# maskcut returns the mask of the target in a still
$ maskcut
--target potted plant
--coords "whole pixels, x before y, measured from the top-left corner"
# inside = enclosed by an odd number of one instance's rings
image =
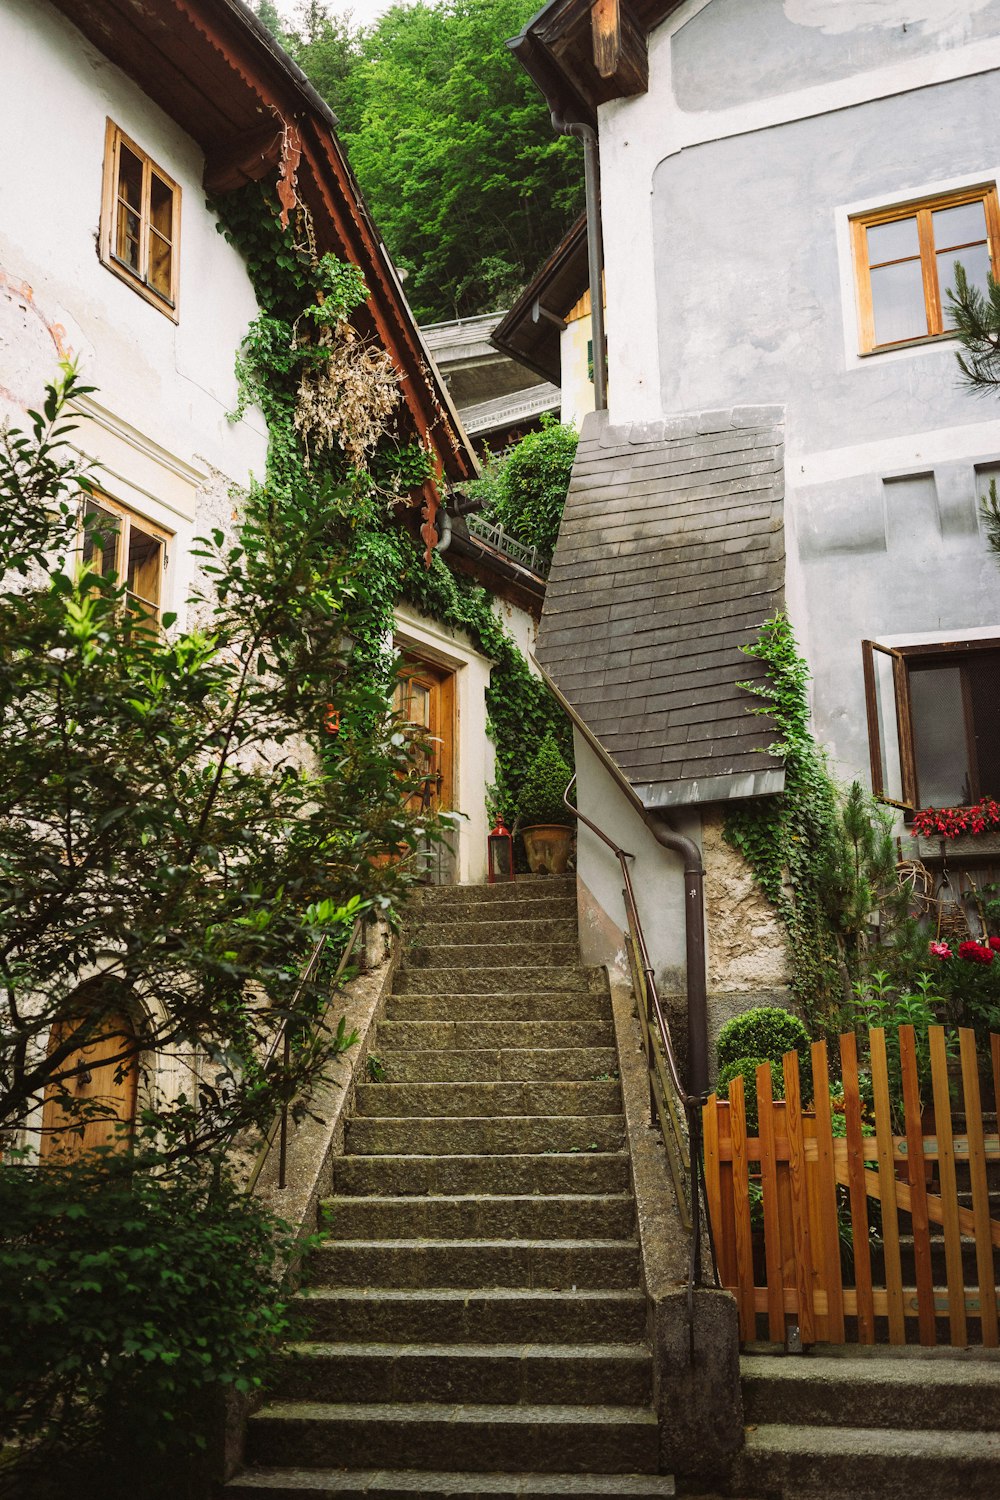
[[[541,744],[529,768],[521,789],[518,814],[529,870],[534,874],[562,874],[566,870],[572,844],[573,831],[563,797],[572,774],[550,731]]]

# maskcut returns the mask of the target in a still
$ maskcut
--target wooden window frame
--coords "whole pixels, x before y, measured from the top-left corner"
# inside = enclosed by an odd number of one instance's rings
[[[176,324],[179,320],[179,286],[181,207],[181,190],[179,185],[139,146],[108,118],[106,128],[101,218],[99,241],[101,262],[115,275]],[[139,214],[139,264],[143,271],[140,275],[115,253],[120,152],[123,145],[138,159],[142,168],[141,204]],[[151,181],[153,172],[171,192],[171,236],[170,293],[167,297],[148,281]]]
[[[955,336],[953,331],[945,326],[941,289],[939,285],[931,216],[933,212],[981,201],[984,206],[988,246],[993,276],[1000,276],[1000,206],[995,181],[947,193],[929,196],[873,211],[850,216],[850,221],[859,323],[860,353],[866,355],[915,346]],[[928,333],[881,344],[876,342],[867,235],[868,228],[916,216],[925,308],[928,324]]]
[[[83,498],[80,515],[80,539],[82,552],[85,517],[96,508],[104,510],[116,516],[121,522],[119,537],[119,570],[116,575],[118,585],[127,588],[127,564],[130,534],[133,524],[162,544],[163,562],[161,580],[160,597],[156,604],[157,626],[161,631],[163,615],[167,612],[165,598],[165,581],[169,571],[170,546],[174,538],[173,534],[137,511],[107,495],[104,491],[95,488]]]
[[[982,651],[1000,652],[1000,636],[987,639],[947,641],[900,647],[889,647],[872,640],[862,640],[862,652],[872,787],[876,799],[911,814],[919,807],[909,676],[911,664],[937,657],[954,659],[960,665],[961,659]],[[882,772],[882,740],[879,723],[879,698],[874,653],[882,654],[892,659],[892,672],[902,794],[899,800],[886,794]],[[975,756],[975,737],[968,722],[966,730],[970,756]]]

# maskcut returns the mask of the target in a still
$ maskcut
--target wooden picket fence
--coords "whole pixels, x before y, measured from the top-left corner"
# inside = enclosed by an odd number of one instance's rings
[[[721,1283],[737,1295],[741,1339],[786,1342],[788,1325],[795,1324],[802,1343],[891,1343],[998,1346],[998,1304],[995,1253],[1000,1244],[1000,1220],[990,1216],[990,1163],[1000,1163],[996,1116],[985,1117],[975,1034],[964,1028],[957,1032],[957,1067],[950,1068],[945,1028],[929,1027],[930,1097],[921,1098],[915,1030],[899,1027],[899,1056],[903,1101],[902,1134],[895,1133],[891,1107],[886,1031],[871,1029],[868,1050],[875,1118],[867,1116],[860,1092],[857,1038],[852,1032],[839,1038],[846,1136],[834,1135],[826,1042],[811,1046],[814,1109],[803,1109],[798,1056],[792,1051],[783,1057],[784,1100],[773,1099],[770,1067],[756,1070],[759,1135],[747,1137],[743,1080],[733,1079],[728,1102],[712,1094],[704,1108],[705,1183]],[[984,1069],[994,1111],[1000,1095],[1000,1036],[992,1035]],[[759,1186],[764,1230],[753,1229],[751,1201]],[[841,1223],[850,1225],[850,1252],[841,1256]]]

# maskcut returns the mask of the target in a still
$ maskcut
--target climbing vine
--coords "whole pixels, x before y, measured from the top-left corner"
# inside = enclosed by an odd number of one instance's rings
[[[840,838],[837,793],[823,754],[811,734],[808,695],[809,668],[798,652],[790,623],[783,613],[762,625],[758,641],[742,649],[765,666],[767,677],[739,685],[762,701],[749,711],[772,719],[779,737],[768,749],[784,761],[785,785],[781,794],[740,804],[728,812],[723,833],[728,843],[746,859],[762,892],[773,905],[786,930],[792,992],[807,1021],[820,1031],[831,1025],[843,999],[843,947],[827,902],[829,874]]]
[[[307,210],[297,208],[285,233],[271,189],[252,183],[213,204],[225,236],[243,255],[262,313],[251,326],[236,360],[239,396],[234,419],[252,402],[260,407],[269,429],[267,484],[282,491],[304,493],[317,484],[337,491],[342,526],[331,542],[344,550],[361,617],[351,664],[356,687],[369,687],[374,713],[392,693],[392,612],[403,601],[443,624],[462,630],[493,664],[487,698],[489,728],[496,747],[496,781],[491,793],[491,812],[513,820],[521,783],[536,747],[551,730],[569,761],[573,757],[570,724],[501,624],[489,592],[470,580],[455,576],[436,552],[426,568],[420,545],[393,517],[394,505],[421,487],[432,471],[431,455],[421,443],[405,439],[397,418],[398,390],[383,351],[363,340],[348,319],[369,295],[359,268],[317,254]]]

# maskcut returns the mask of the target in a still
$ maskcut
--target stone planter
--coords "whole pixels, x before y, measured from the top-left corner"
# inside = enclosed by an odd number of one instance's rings
[[[534,825],[521,830],[529,868],[532,874],[544,874],[559,875],[565,873],[572,845],[573,829],[558,825]]]
[[[944,838],[939,835],[932,837],[915,836],[911,838],[909,851],[904,845],[904,857],[915,857],[922,861],[948,859],[964,859],[972,857],[1000,859],[1000,831],[973,835],[963,835],[950,839]]]

